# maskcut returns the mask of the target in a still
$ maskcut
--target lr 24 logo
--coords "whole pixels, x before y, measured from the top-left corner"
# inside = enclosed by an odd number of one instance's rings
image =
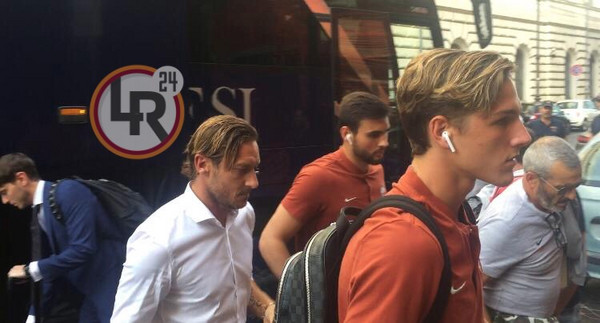
[[[184,114],[184,107],[181,92],[184,82],[181,72],[173,66],[164,66],[158,69],[141,65],[130,65],[116,70],[105,77],[96,88],[90,104],[90,119],[95,135],[105,148],[122,157],[133,159],[142,159],[152,157],[162,152],[170,146],[178,136],[183,124]]]

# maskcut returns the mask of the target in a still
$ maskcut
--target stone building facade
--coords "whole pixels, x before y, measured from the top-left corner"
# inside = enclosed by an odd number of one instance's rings
[[[491,0],[493,32],[492,42],[486,49],[497,51],[509,58],[516,64],[515,81],[522,102],[533,103],[536,99],[557,101],[565,99],[575,99],[590,98],[600,94],[600,5],[600,1],[580,0]],[[444,41],[444,46],[472,50],[479,49],[470,0],[436,0]]]

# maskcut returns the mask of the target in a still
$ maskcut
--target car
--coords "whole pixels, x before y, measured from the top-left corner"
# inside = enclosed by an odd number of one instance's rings
[[[586,245],[588,261],[588,276],[593,278],[600,279],[600,133],[590,139],[586,145],[581,150],[578,155],[581,161],[582,167],[582,184],[577,188],[577,192],[580,199],[583,213],[586,233]]]
[[[565,115],[565,114],[557,104],[552,103],[552,115],[561,121],[563,124],[567,136],[570,132],[571,128],[570,121]],[[540,114],[539,109],[544,105],[542,104],[536,105],[532,107],[528,107],[527,114],[529,117],[527,122],[540,118],[541,112]],[[548,102],[547,100],[544,104]]]
[[[579,128],[583,131],[585,131],[589,128],[594,117],[600,114],[600,110],[597,109],[594,103],[590,100],[583,100],[580,99],[576,100],[566,100],[557,102],[556,105],[564,112],[566,117],[570,120],[570,125],[573,127]]]
[[[591,132],[590,131],[586,131],[578,135],[578,136],[576,139],[576,143],[575,147],[576,151],[580,151],[590,140],[593,136]]]

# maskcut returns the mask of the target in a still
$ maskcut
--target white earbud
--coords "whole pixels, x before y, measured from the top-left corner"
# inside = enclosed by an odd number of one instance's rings
[[[454,153],[456,152],[456,150],[451,140],[448,132],[447,131],[443,131],[441,135],[444,139],[448,145],[451,152]]]
[[[345,140],[351,145],[353,145],[352,136],[352,135],[353,134],[349,133],[345,136]]]

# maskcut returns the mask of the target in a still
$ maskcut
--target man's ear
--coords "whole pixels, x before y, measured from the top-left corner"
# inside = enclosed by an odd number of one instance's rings
[[[523,185],[526,186],[528,190],[532,190],[539,185],[539,175],[536,174],[530,171],[531,172],[525,172],[524,176],[523,177]]]
[[[345,141],[347,136],[352,133],[349,127],[347,126],[341,126],[339,130],[340,136],[343,142],[344,141]]]
[[[25,172],[21,171],[16,173],[15,174],[15,179],[14,181],[15,185],[19,186],[20,187],[24,187],[28,185],[30,181],[29,177],[28,176]]]
[[[539,180],[539,176],[536,174],[532,172],[525,172],[524,177],[523,175],[524,180],[528,183],[533,183]]]
[[[201,154],[198,153],[194,155],[194,161],[193,170],[197,176],[198,175],[205,173],[209,173],[212,166],[212,161],[208,158]]]
[[[432,118],[429,122],[428,127],[428,136],[431,147],[436,146],[445,149],[450,149],[449,145],[448,140],[441,135],[445,132],[450,133],[454,130],[449,130],[455,128],[450,125],[448,120],[445,116],[437,115]]]

